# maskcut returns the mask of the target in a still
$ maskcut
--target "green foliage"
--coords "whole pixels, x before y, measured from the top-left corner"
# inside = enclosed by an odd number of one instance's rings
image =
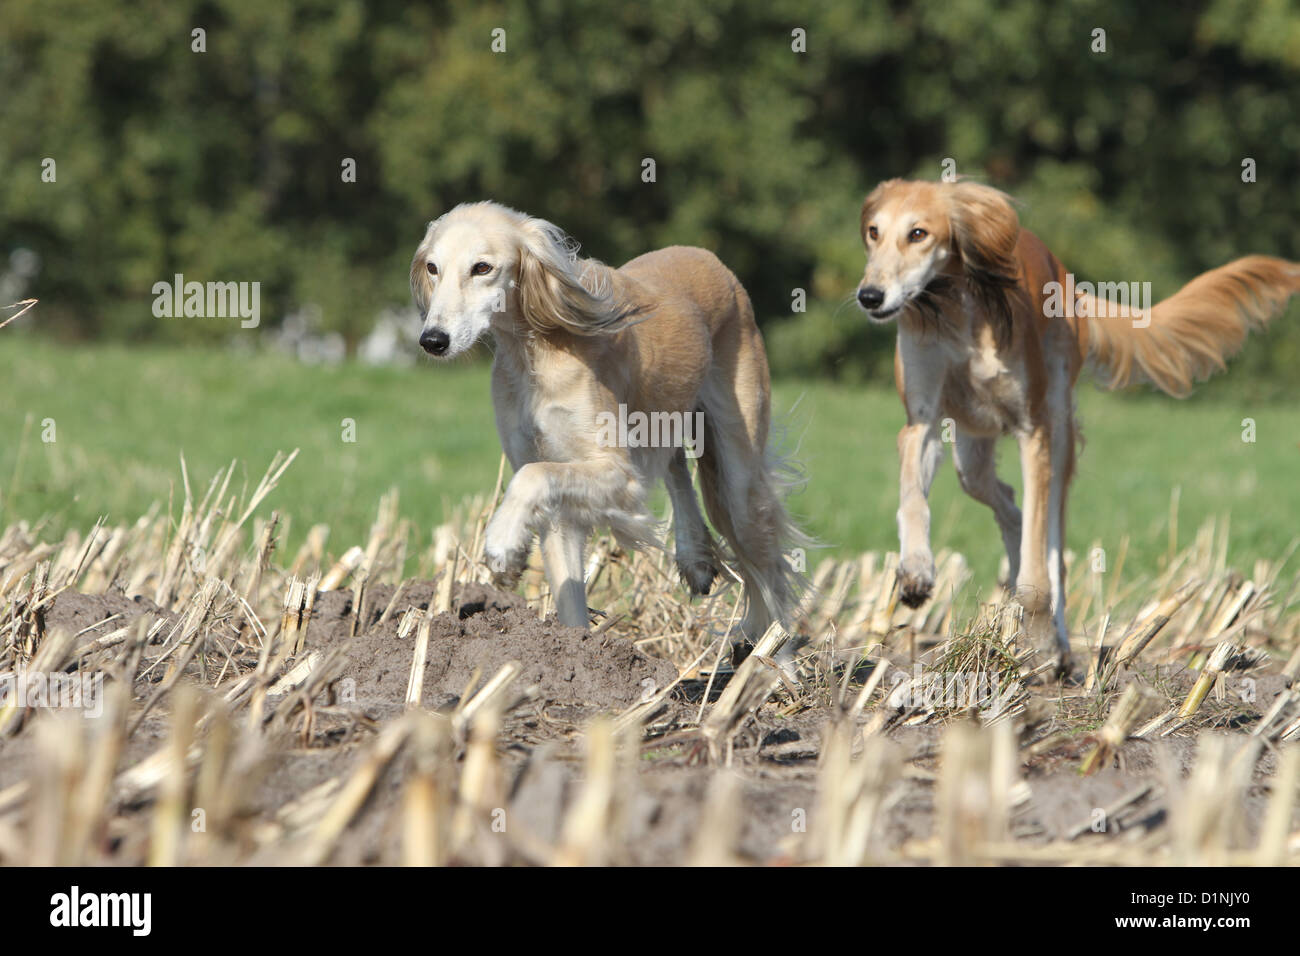
[[[1082,279],[1146,280],[1166,294],[1197,273],[1251,251],[1298,257],[1294,192],[1300,125],[1294,106],[1300,74],[1300,17],[1289,0],[1201,0],[1144,13],[1123,0],[1082,0],[1046,15],[1036,0],[918,0],[901,3],[681,1],[631,5],[559,0],[409,4],[386,0],[154,0],[126,7],[80,0],[6,0],[0,38],[0,257],[25,247],[41,254],[42,271],[25,293],[41,297],[39,322],[70,334],[217,340],[232,333],[220,322],[154,319],[151,286],[179,272],[192,280],[261,281],[265,326],[309,304],[354,343],[385,306],[406,304],[406,264],[425,222],[460,201],[490,197],[560,223],[594,255],[615,263],[667,242],[713,248],[743,279],[774,342],[777,367],[860,380],[888,374],[891,335],[866,326],[846,301],[862,269],[856,210],[867,188],[890,175],[939,176],[943,159],[1020,197],[1023,218]],[[1247,353],[1236,376],[1244,383],[1285,377],[1300,359],[1300,326],[1292,319]],[[809,313],[790,314],[793,289],[807,290]],[[58,182],[40,182],[41,159],[57,160]],[[192,29],[206,29],[206,53],[191,52]],[[357,160],[357,182],[341,181],[343,159]],[[1255,160],[1258,182],[1242,183],[1241,162]],[[807,52],[792,52],[792,30],[806,30]],[[643,159],[656,160],[656,182],[642,182]],[[1106,52],[1091,51],[1096,28],[1106,29]],[[506,52],[492,52],[495,29],[505,29]]]

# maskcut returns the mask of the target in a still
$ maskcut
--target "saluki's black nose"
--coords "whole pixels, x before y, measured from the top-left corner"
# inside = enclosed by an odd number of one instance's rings
[[[858,300],[865,309],[877,309],[883,303],[885,296],[884,290],[878,287],[872,286],[859,288],[858,295]]]
[[[447,333],[438,329],[424,329],[418,342],[425,351],[433,355],[441,355],[445,354],[451,342]]]

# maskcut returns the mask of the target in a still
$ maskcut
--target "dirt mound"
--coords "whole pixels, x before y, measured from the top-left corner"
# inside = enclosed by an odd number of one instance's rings
[[[478,670],[476,689],[509,661],[519,661],[523,668],[515,685],[521,689],[536,685],[540,699],[558,703],[573,703],[600,710],[623,709],[674,680],[678,674],[670,663],[641,653],[630,641],[540,620],[520,597],[481,586],[467,586],[457,591],[454,612],[441,614],[431,622],[421,706],[437,710],[454,705]],[[387,717],[402,709],[415,648],[415,630],[405,637],[397,636],[402,611],[411,606],[426,609],[435,591],[431,581],[405,588],[389,619],[377,623],[392,599],[392,590],[377,588],[365,600],[356,638],[350,637],[354,618],[351,592],[326,592],[319,596],[306,641],[307,649],[343,647],[350,662],[342,677],[355,681],[355,703],[373,717]]]
[[[81,634],[79,641],[83,643],[125,627],[129,627],[143,615],[147,614],[161,618],[170,618],[174,616],[144,596],[129,597],[121,592],[109,592],[101,594],[87,594],[74,591],[63,591],[55,596],[45,616],[46,631],[66,630],[74,634]]]

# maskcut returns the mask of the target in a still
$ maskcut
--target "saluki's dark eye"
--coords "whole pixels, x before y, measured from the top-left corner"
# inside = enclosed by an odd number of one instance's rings
[[[438,276],[438,268],[433,262],[429,262],[426,264],[426,268],[429,275],[434,276]]]
[[[876,226],[873,225],[868,227],[868,237],[873,241],[878,240],[878,230]]]
[[[921,228],[914,228],[909,234],[909,241],[914,243],[919,242],[926,238],[928,236],[928,232]]]
[[[491,265],[481,261],[474,264],[471,270],[471,274],[474,276],[480,276],[488,274],[492,269]]]

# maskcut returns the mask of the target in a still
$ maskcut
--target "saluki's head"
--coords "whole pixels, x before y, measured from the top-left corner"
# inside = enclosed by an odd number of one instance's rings
[[[430,224],[413,258],[410,275],[412,293],[423,320],[420,344],[435,357],[450,358],[466,352],[490,329],[509,334],[563,331],[588,335],[609,330],[625,316],[615,306],[597,264],[577,261],[575,245],[555,225],[491,202],[461,204]]]
[[[1020,229],[1018,217],[1007,196],[994,188],[971,182],[937,182],[891,180],[881,183],[865,199],[861,215],[861,233],[869,258],[856,298],[874,320],[884,323],[909,304],[938,313],[937,301],[959,280],[965,280],[999,322],[1009,325],[1010,315],[1006,295],[1016,285],[1019,269],[1015,251]]]

